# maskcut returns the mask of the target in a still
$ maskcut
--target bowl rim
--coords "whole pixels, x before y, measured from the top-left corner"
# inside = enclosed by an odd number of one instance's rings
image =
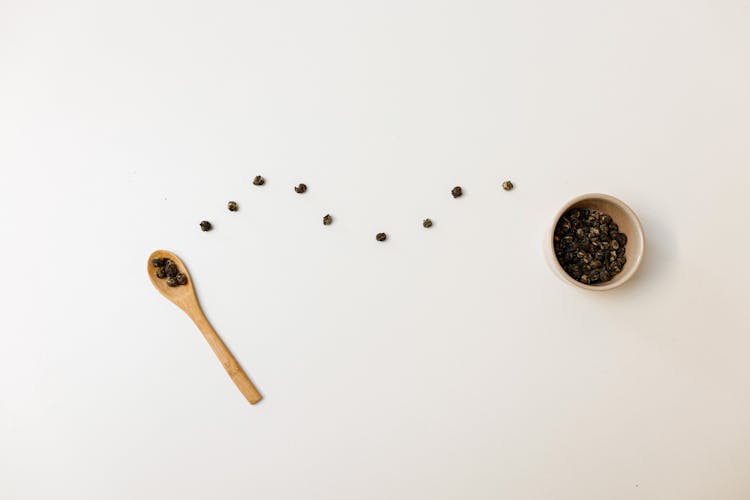
[[[569,199],[555,214],[552,224],[547,233],[545,245],[549,264],[558,276],[566,282],[581,289],[592,291],[607,291],[618,287],[629,281],[640,267],[645,249],[645,236],[641,222],[634,210],[627,204],[618,198],[607,194],[594,192],[582,194]],[[628,259],[632,264],[627,270],[622,272],[614,279],[599,285],[587,285],[576,280],[567,274],[560,264],[555,254],[554,247],[554,231],[562,215],[571,207],[576,204],[590,199],[603,199],[621,208],[631,220],[641,242],[640,249],[637,255],[629,255]]]

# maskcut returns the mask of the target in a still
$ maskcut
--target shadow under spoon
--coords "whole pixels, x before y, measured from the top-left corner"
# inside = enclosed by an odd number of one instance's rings
[[[203,335],[232,380],[243,395],[252,404],[256,404],[263,398],[230,351],[210,324],[199,304],[192,280],[184,263],[174,253],[164,250],[157,250],[150,255],[147,264],[147,271],[150,279],[155,288],[164,296],[180,308],[191,318]],[[159,279],[156,275],[157,268],[152,265],[153,258],[167,258],[172,260],[178,267],[181,272],[187,276],[188,280],[186,285],[174,287],[169,287],[164,279]]]

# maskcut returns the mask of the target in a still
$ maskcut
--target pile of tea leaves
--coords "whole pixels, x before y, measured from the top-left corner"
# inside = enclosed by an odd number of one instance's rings
[[[583,208],[575,208],[566,212],[557,223],[554,235],[554,246],[556,257],[566,273],[578,281],[587,285],[607,282],[620,273],[626,262],[625,251],[627,236],[621,232],[611,216],[598,210]]]
[[[152,266],[156,268],[156,277],[160,279],[166,279],[166,282],[169,287],[175,287],[185,285],[187,284],[188,280],[186,275],[180,271],[176,263],[168,258],[153,258],[151,262]]]

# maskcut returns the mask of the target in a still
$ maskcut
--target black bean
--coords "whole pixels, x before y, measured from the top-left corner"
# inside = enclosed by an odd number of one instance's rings
[[[331,225],[333,221],[333,219],[331,215],[330,214],[326,214],[323,218],[323,224],[326,225]]]
[[[424,219],[422,224],[424,228],[429,228],[433,226],[433,222],[431,219],[427,218],[428,219]]]
[[[301,183],[294,187],[295,192],[299,194],[305,193],[307,191],[307,187],[306,184],[302,183]]]
[[[265,179],[260,175],[256,175],[253,180],[253,184],[257,186],[261,186],[265,184]]]
[[[210,231],[212,229],[212,225],[209,221],[205,221],[205,220],[200,223],[201,230],[205,232],[208,231]]]
[[[381,232],[376,235],[376,240],[380,242],[386,241],[387,237],[386,233]]]
[[[461,197],[463,193],[462,188],[461,186],[455,186],[451,191],[452,196],[455,198]]]

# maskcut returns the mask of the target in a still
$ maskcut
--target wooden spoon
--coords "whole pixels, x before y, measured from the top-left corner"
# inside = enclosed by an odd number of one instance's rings
[[[191,318],[203,335],[233,381],[240,391],[251,404],[256,404],[262,399],[261,395],[208,321],[199,304],[192,280],[184,263],[174,253],[164,250],[157,250],[150,255],[147,264],[147,271],[150,279],[154,286],[159,292],[185,312]],[[152,264],[153,258],[170,258],[188,278],[187,285],[172,287],[167,286],[166,279],[159,279],[156,275],[156,268]]]

